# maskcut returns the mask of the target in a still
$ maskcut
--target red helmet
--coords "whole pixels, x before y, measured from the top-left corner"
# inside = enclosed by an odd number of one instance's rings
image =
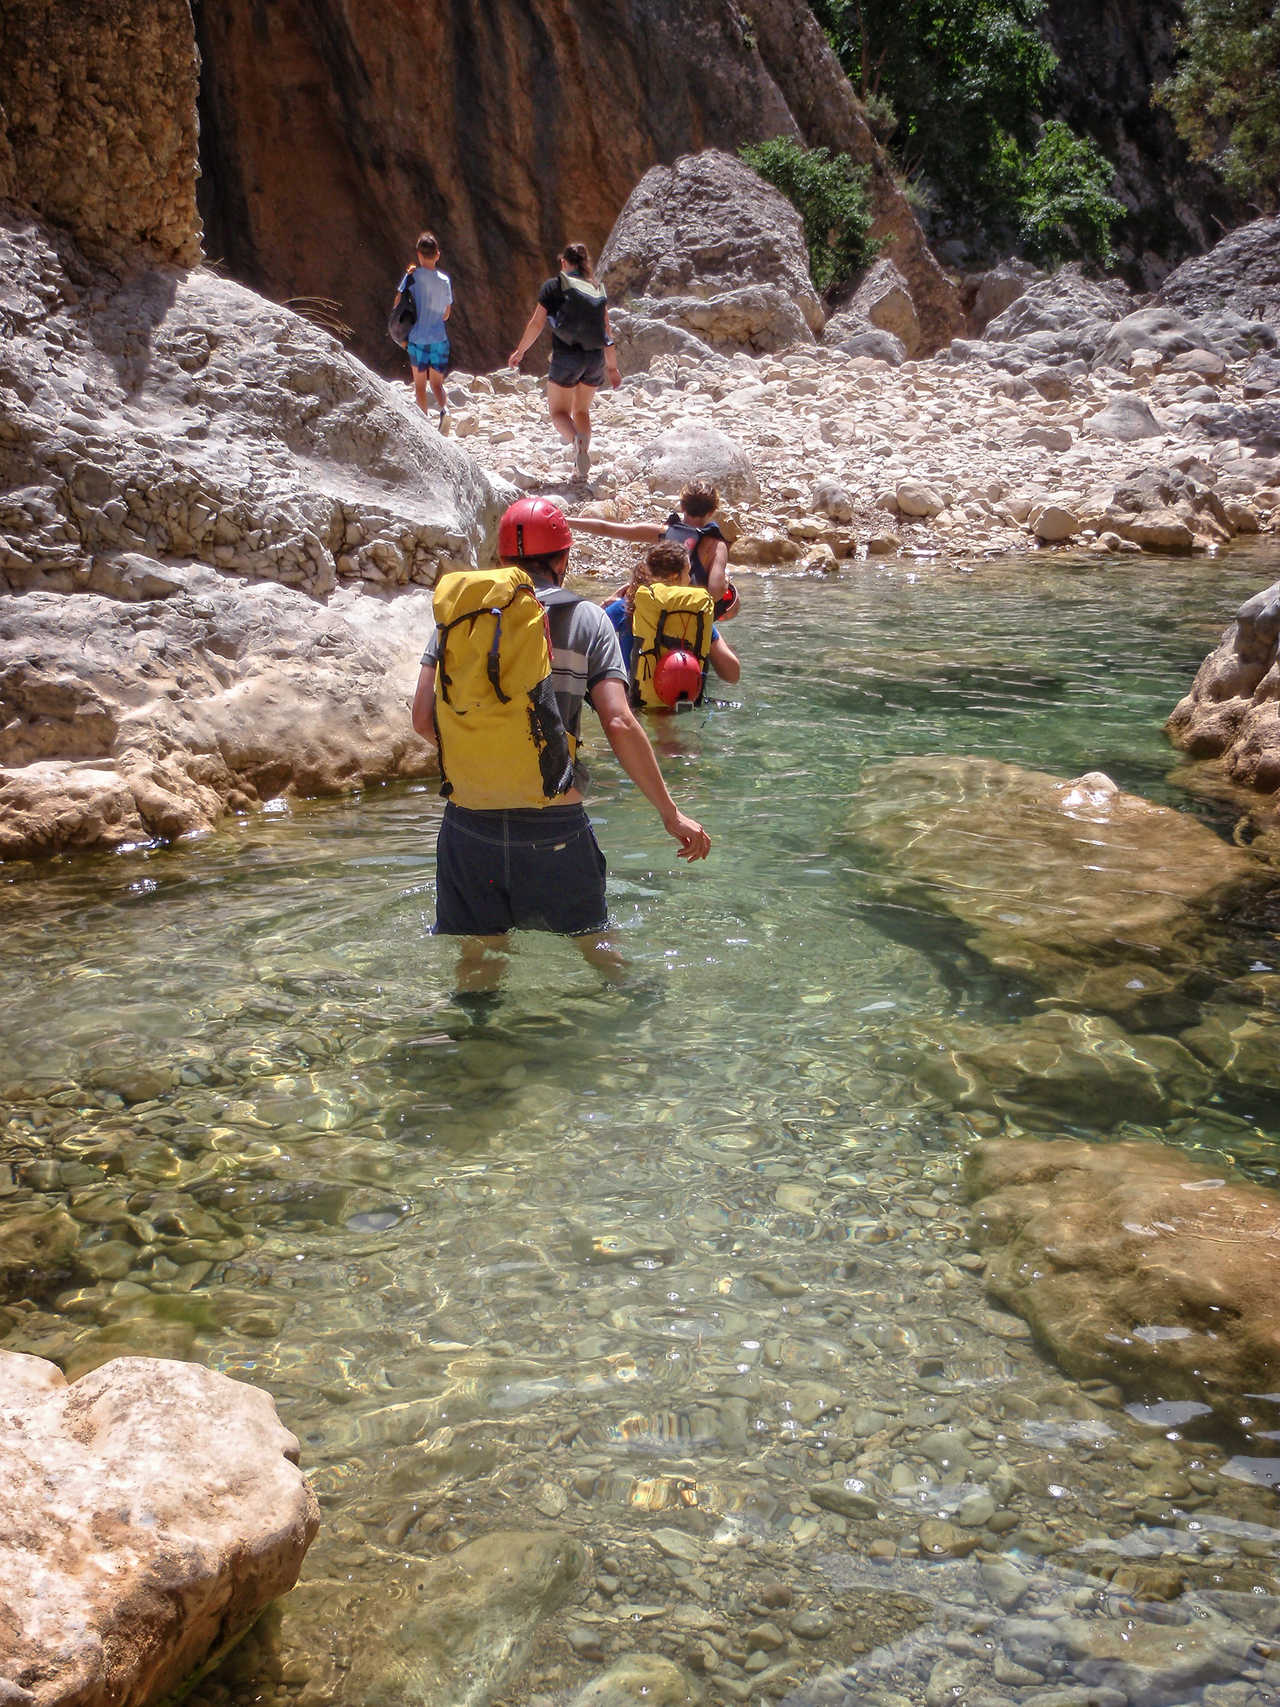
[[[656,666],[653,678],[654,691],[664,704],[673,707],[682,701],[696,702],[702,689],[703,672],[697,657],[688,651],[679,650],[665,653]]]
[[[499,525],[498,552],[502,559],[521,559],[555,554],[572,548],[572,535],[565,516],[555,504],[544,498],[523,498],[511,505],[504,514]]]

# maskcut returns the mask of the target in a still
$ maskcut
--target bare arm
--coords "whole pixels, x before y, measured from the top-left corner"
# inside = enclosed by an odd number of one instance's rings
[[[434,665],[423,665],[420,670],[412,707],[412,724],[415,731],[424,739],[433,745],[437,744],[434,713],[436,669]]]
[[[736,684],[740,678],[741,668],[739,658],[721,637],[717,635],[712,640],[709,656],[710,667],[722,680],[731,685]]]
[[[629,706],[625,685],[616,680],[607,679],[596,684],[589,696],[613,751],[623,769],[657,811],[667,832],[681,844],[679,857],[691,861],[706,858],[710,848],[710,837],[700,824],[679,811],[666,788],[648,737]]]
[[[607,306],[604,312],[605,337],[610,341],[606,344],[603,353],[608,377],[612,387],[617,388],[621,383],[621,376],[618,364],[616,350],[612,342],[613,336]]]
[[[569,515],[568,520],[572,528],[606,537],[638,542],[656,542],[662,539],[665,529],[659,524],[642,522],[638,523],[616,522],[587,516]]]
[[[528,349],[539,336],[548,319],[547,310],[539,303],[535,307],[516,347],[509,358],[509,366],[518,367]]]
[[[701,542],[702,552],[711,559],[709,563],[704,560],[704,566],[708,572],[707,589],[713,600],[717,602],[725,596],[728,580],[727,572],[728,554],[728,544],[722,539],[709,538]],[[708,545],[712,548],[710,552],[705,551]]]

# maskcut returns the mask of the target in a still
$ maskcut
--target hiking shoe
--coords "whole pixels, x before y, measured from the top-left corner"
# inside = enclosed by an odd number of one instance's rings
[[[575,472],[578,478],[585,480],[588,476],[590,467],[590,454],[587,442],[578,436],[576,443],[575,460]]]

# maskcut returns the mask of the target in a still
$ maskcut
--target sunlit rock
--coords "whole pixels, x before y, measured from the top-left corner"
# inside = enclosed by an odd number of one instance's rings
[[[958,919],[972,948],[991,963],[1060,997],[1152,1022],[1167,1015],[1178,988],[1203,970],[1212,922],[1245,885],[1265,880],[1263,869],[1192,817],[1124,793],[1099,772],[1070,782],[991,759],[939,756],[903,758],[865,767],[845,824],[867,854],[871,893],[917,910]]]
[[[1280,588],[1279,581],[1243,603],[1215,649],[1202,664],[1188,694],[1178,703],[1165,726],[1169,739],[1196,759],[1219,758],[1230,780],[1274,798],[1280,787]]]
[[[298,591],[266,582],[238,584],[206,568],[172,569],[170,597],[127,603],[94,594],[33,593],[0,600],[0,664],[8,720],[0,733],[0,858],[165,838],[210,828],[226,810],[245,810],[284,794],[320,795],[398,776],[434,774],[434,753],[409,728],[407,709],[431,610],[425,592],[389,604],[343,591],[322,607]]]
[[[599,259],[599,275],[615,300],[653,318],[671,320],[718,349],[776,350],[821,332],[825,315],[810,278],[802,222],[792,203],[733,154],[709,150],[651,167],[628,197]]]
[[[144,1358],[118,1359],[68,1385],[56,1369],[42,1379],[35,1360],[0,1351],[0,1498],[6,1517],[0,1541],[0,1698],[39,1707],[136,1707],[166,1695],[249,1626],[268,1603],[292,1587],[320,1518],[315,1500],[297,1465],[298,1442],[281,1424],[268,1394],[197,1365]]]
[[[1275,1428],[1276,1402],[1256,1397],[1280,1391],[1280,1197],[1161,1144],[1010,1140],[981,1142],[965,1161],[965,1184],[974,1208],[973,1237],[987,1258],[986,1282],[991,1293],[1026,1319],[1066,1371],[1079,1378],[1104,1377],[1147,1399],[1198,1401],[1250,1427]]]

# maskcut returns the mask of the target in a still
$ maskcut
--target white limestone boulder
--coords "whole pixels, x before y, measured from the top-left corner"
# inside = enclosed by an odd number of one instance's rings
[[[53,1364],[0,1351],[0,1700],[31,1707],[138,1707],[168,1694],[246,1629],[268,1603],[292,1588],[319,1521],[317,1503],[298,1466],[299,1447],[265,1392],[193,1364],[145,1358],[119,1358],[68,1384]]]

